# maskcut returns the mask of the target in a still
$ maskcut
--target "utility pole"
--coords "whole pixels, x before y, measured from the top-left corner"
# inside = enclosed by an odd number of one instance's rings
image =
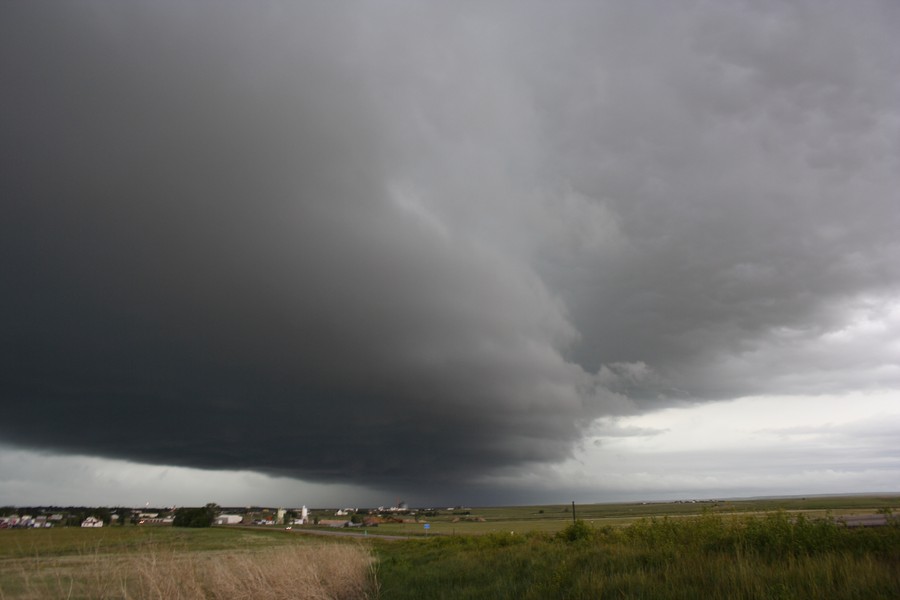
[[[575,502],[573,500],[572,502],[572,510],[573,524],[577,523],[576,522],[575,506]]]

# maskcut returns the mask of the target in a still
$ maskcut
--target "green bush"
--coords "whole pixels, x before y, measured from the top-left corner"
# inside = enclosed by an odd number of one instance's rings
[[[590,540],[595,537],[595,533],[591,526],[584,521],[579,519],[558,533],[560,538],[570,542],[574,542],[584,540]]]

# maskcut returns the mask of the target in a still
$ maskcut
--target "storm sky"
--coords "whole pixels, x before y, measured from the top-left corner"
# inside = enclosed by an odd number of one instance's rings
[[[312,2],[22,2],[0,4],[0,503],[142,504],[150,493],[159,504],[385,504],[399,497],[418,503],[470,504],[900,490],[900,57],[900,4],[882,1]]]

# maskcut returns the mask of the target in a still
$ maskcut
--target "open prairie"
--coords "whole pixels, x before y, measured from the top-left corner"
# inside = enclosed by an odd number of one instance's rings
[[[805,515],[810,518],[839,518],[849,515],[871,515],[880,510],[893,510],[900,513],[900,496],[882,495],[878,496],[830,496],[801,498],[733,500],[709,500],[689,502],[618,503],[575,505],[575,516],[597,527],[606,526],[622,527],[645,517],[674,517],[704,514],[739,515],[758,514],[780,510]],[[572,506],[560,504],[534,506],[437,508],[426,515],[420,511],[417,517],[404,517],[404,523],[384,523],[368,530],[368,535],[402,535],[407,536],[484,534],[497,532],[516,533],[539,532],[555,533],[570,525],[573,519]],[[426,522],[429,526],[427,534],[424,526]]]
[[[573,524],[571,505],[445,509],[419,523],[390,524],[368,530],[367,539],[301,536],[301,528],[217,527],[206,529],[124,526],[98,529],[0,530],[0,600],[41,598],[900,598],[900,529],[891,512],[898,512],[898,496],[575,506],[577,522]],[[887,526],[850,528],[837,521],[843,514],[879,515]],[[384,534],[410,535],[416,539],[386,540]]]

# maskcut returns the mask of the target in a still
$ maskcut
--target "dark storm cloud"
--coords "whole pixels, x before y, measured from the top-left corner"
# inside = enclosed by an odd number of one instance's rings
[[[890,37],[898,15],[886,2],[856,6],[687,4],[667,15],[657,3],[457,6],[417,4],[167,3],[144,6],[138,3],[4,4],[0,35],[3,217],[1,221],[3,406],[19,415],[0,424],[0,437],[11,444],[214,469],[254,469],[323,481],[455,485],[496,469],[564,459],[591,419],[677,398],[721,398],[763,391],[776,380],[799,391],[847,388],[886,360],[883,344],[861,353],[846,374],[824,381],[814,375],[835,365],[846,345],[815,353],[819,340],[862,311],[881,320],[900,279],[898,231],[898,52]],[[897,374],[888,372],[872,385],[896,385]]]
[[[353,15],[318,14],[314,7],[279,16],[205,6],[200,10],[93,5],[31,9],[10,16],[4,68],[10,86],[5,102],[6,197],[12,199],[3,222],[4,270],[11,285],[4,299],[5,404],[18,407],[22,419],[4,423],[4,437],[16,443],[209,468],[257,468],[315,479],[380,482],[408,478],[457,480],[475,468],[564,457],[583,420],[595,411],[585,394],[593,384],[580,368],[563,360],[558,350],[576,337],[560,303],[526,265],[460,236],[436,234],[393,199],[381,108],[360,48],[353,47],[358,25]]]

